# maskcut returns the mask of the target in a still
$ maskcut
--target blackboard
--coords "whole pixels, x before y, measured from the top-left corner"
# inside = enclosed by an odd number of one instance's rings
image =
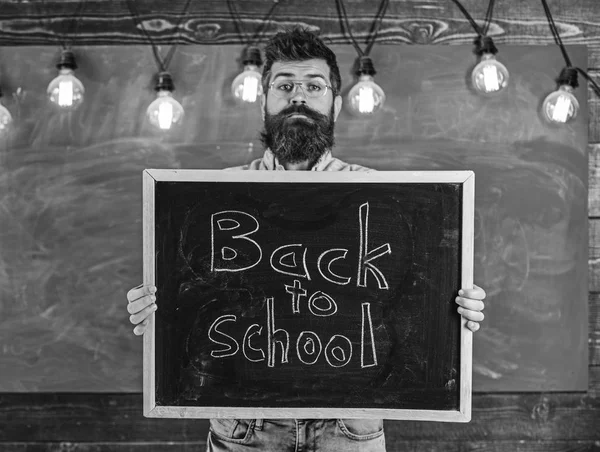
[[[76,392],[129,393],[142,391],[142,340],[133,335],[125,307],[127,290],[142,283],[142,173],[145,168],[225,168],[244,164],[264,154],[258,136],[262,124],[259,106],[239,107],[231,97],[230,83],[241,70],[237,62],[243,46],[193,45],[179,46],[170,66],[187,119],[181,129],[166,136],[154,134],[145,119],[145,110],[155,96],[152,79],[157,67],[148,45],[113,46],[77,46],[78,76],[85,85],[87,100],[75,113],[63,115],[49,107],[44,87],[55,77],[59,46],[9,46],[1,47],[3,104],[12,112],[16,127],[10,136],[0,137],[0,245],[0,339],[5,353],[0,354],[0,392]],[[585,391],[588,387],[588,335],[588,119],[587,92],[582,85],[575,92],[581,107],[576,120],[563,127],[551,127],[537,115],[539,102],[556,87],[555,78],[565,62],[555,46],[502,46],[499,57],[511,73],[511,83],[504,95],[489,99],[473,94],[465,80],[476,59],[471,45],[383,45],[374,46],[371,54],[377,70],[376,81],[387,93],[383,112],[368,120],[353,117],[343,109],[336,123],[334,157],[380,170],[472,170],[476,173],[474,282],[486,290],[486,318],[476,336],[473,352],[473,389],[478,392]],[[345,89],[354,83],[351,69],[357,53],[351,45],[334,45]],[[580,45],[566,47],[574,66],[587,67],[587,47]],[[21,97],[12,95],[21,86]]]
[[[472,335],[457,312],[454,299],[460,287],[472,286],[473,260],[474,177],[472,171],[440,172],[283,172],[191,170],[145,170],[144,175],[144,283],[156,285],[159,310],[153,315],[144,339],[144,412],[148,417],[282,417],[311,418],[366,417],[453,421],[470,420]]]

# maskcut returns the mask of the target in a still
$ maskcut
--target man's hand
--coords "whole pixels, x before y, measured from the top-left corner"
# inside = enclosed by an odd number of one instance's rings
[[[479,323],[484,319],[484,315],[482,311],[484,310],[484,300],[486,295],[485,291],[481,288],[475,285],[474,284],[472,289],[460,289],[456,298],[456,302],[459,306],[457,310],[467,321],[467,327],[473,332],[478,331],[480,327]]]
[[[132,324],[136,325],[133,331],[135,335],[141,335],[145,333],[149,315],[157,310],[157,305],[155,304],[156,298],[154,294],[156,293],[156,286],[145,286],[138,286],[128,291],[127,296],[128,304],[127,309],[130,315],[129,319]]]

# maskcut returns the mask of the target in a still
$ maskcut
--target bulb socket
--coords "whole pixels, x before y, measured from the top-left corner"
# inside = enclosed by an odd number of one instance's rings
[[[65,49],[61,52],[61,56],[59,61],[56,65],[56,69],[62,69],[64,68],[73,70],[77,69],[77,65],[75,59],[74,53],[70,50]]]
[[[155,92],[162,91],[166,91],[173,92],[175,88],[171,75],[167,72],[160,72],[157,76],[157,81],[155,87]]]
[[[481,35],[476,38],[474,42],[476,47],[475,53],[480,56],[484,54],[490,54],[494,55],[498,53],[498,50],[494,43],[492,38],[488,36],[483,36]]]
[[[242,61],[243,65],[247,65],[251,64],[260,67],[263,63],[261,55],[261,52],[259,48],[254,46],[249,46],[243,50],[242,55]]]
[[[357,68],[355,72],[357,76],[364,75],[368,75],[372,76],[376,74],[373,63],[370,57],[362,56],[357,59],[356,66]]]
[[[573,67],[564,67],[556,80],[559,85],[567,85],[573,88],[577,88],[579,86],[577,69]]]

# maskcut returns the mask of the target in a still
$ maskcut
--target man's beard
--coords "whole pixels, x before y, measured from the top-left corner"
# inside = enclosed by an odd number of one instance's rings
[[[308,161],[312,167],[322,155],[334,146],[334,111],[333,104],[328,116],[324,115],[304,105],[291,105],[275,115],[265,114],[264,129],[261,133],[260,139],[264,146],[270,149],[281,164],[289,163],[293,164]],[[290,118],[294,114],[303,114],[307,118]]]

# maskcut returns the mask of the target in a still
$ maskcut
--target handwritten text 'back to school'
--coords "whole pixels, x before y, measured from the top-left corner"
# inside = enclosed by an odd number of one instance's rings
[[[261,247],[251,236],[260,229],[259,222],[250,214],[235,210],[226,210],[211,215],[211,272],[239,272],[253,268],[261,262],[263,255]],[[212,358],[224,358],[236,355],[240,350],[247,360],[253,362],[266,361],[269,367],[275,367],[278,345],[281,352],[281,363],[287,363],[290,350],[290,334],[284,329],[277,329],[275,325],[274,308],[274,297],[266,298],[266,350],[256,346],[256,336],[262,337],[264,327],[255,323],[248,327],[243,337],[241,347],[239,341],[219,328],[227,322],[237,322],[237,316],[230,314],[219,316],[209,328],[208,337],[218,348],[211,351]],[[324,291],[317,291],[308,296],[307,290],[302,287],[301,279],[312,280],[306,262],[307,248],[301,244],[286,244],[275,249],[270,255],[270,266],[275,272],[294,277],[293,285],[285,285],[285,291],[291,295],[291,307],[294,314],[300,313],[302,299],[308,297],[308,310],[313,316],[324,317],[335,315],[337,311],[337,302]],[[297,337],[295,346],[298,359],[306,365],[315,364],[322,356],[331,367],[344,367],[351,361],[354,351],[349,337],[339,334],[332,335],[324,346],[320,336],[313,331],[302,331]],[[369,224],[369,203],[363,203],[358,210],[359,232],[359,256],[357,264],[356,287],[367,287],[367,274],[371,274],[381,290],[388,290],[388,284],[384,275],[376,266],[376,259],[391,253],[390,243],[386,243],[370,250],[368,238]],[[370,303],[364,302],[361,306],[360,364],[362,368],[371,367],[378,365],[371,315]],[[332,248],[323,252],[317,259],[317,270],[324,279],[336,285],[347,285],[351,283],[352,277],[334,273],[331,267],[336,261],[344,260],[349,250],[344,248]],[[244,250],[244,264],[235,263],[240,255],[239,248]]]

